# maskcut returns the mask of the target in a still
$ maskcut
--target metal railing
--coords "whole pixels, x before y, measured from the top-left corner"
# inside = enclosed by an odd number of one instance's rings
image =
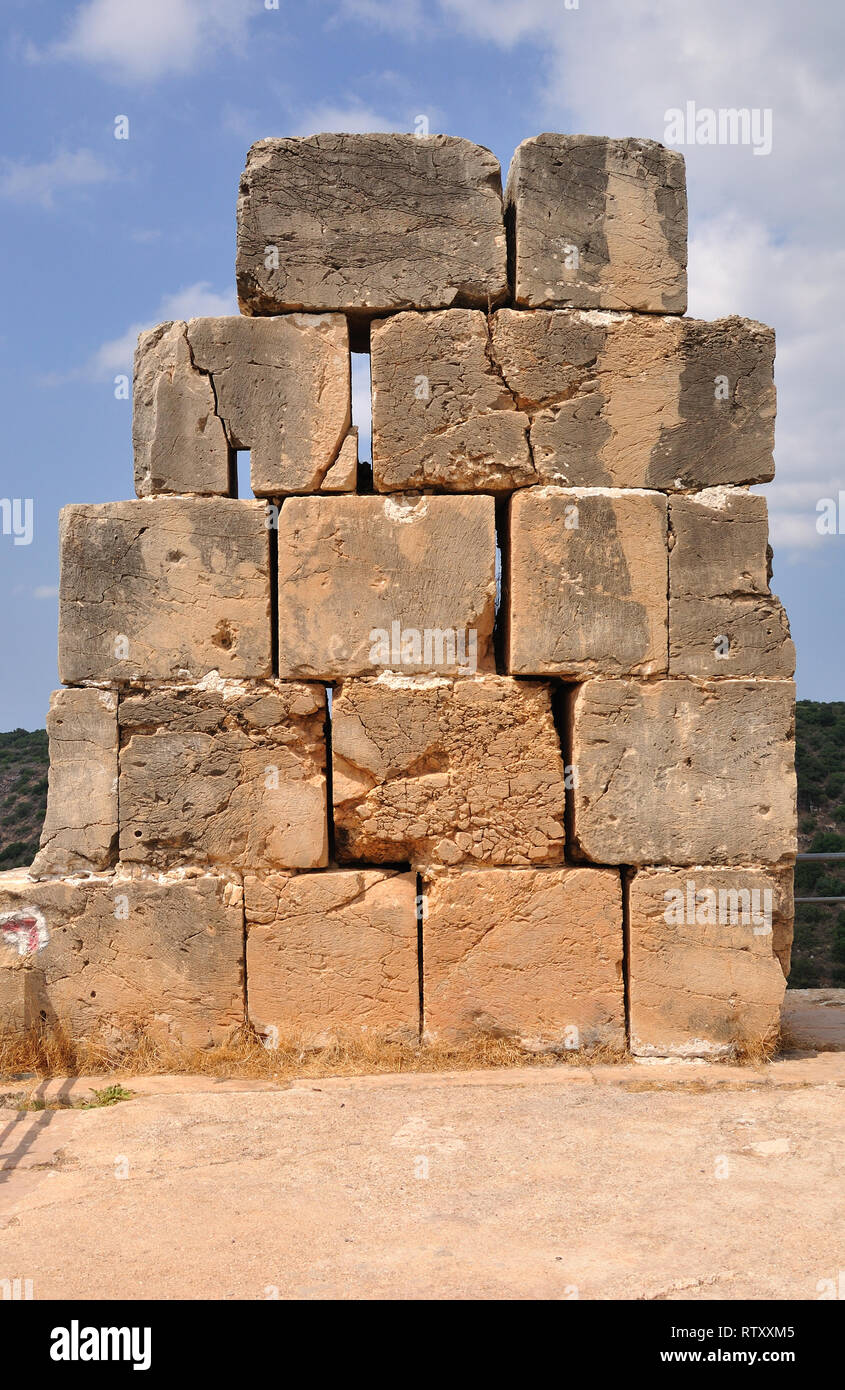
[[[845,861],[845,852],[816,852],[810,853],[797,854],[795,862],[822,861]],[[794,897],[794,903],[840,903],[845,902],[845,896],[818,896],[814,897]]]

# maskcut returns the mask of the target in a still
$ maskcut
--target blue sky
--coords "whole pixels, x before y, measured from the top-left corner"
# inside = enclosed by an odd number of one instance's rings
[[[0,643],[5,677],[0,684],[0,729],[41,726],[56,676],[57,515],[67,501],[106,501],[132,495],[131,403],[115,397],[115,377],[128,372],[138,329],[166,318],[234,311],[235,203],[246,149],[257,138],[332,130],[411,130],[423,114],[433,130],[465,136],[493,149],[504,169],[519,141],[544,129],[665,139],[667,110],[678,107],[771,110],[772,153],[756,156],[751,146],[685,146],[690,207],[690,313],[706,319],[736,312],[773,324],[778,334],[777,481],[768,488],[775,559],[774,587],[787,606],[798,650],[799,697],[845,699],[845,535],[819,535],[816,503],[843,490],[843,324],[845,317],[842,151],[845,102],[843,11],[819,0],[713,0],[706,6],[684,0],[388,0],[311,1],[219,0],[3,0],[0,195],[2,302],[0,329],[0,498],[33,498],[34,540],[25,546],[0,531]],[[118,117],[127,117],[129,139],[114,138]]]

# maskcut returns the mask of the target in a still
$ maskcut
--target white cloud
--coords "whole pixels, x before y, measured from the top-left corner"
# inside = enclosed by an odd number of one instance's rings
[[[296,136],[303,136],[327,132],[361,133],[402,131],[403,125],[393,122],[367,107],[353,102],[347,105],[324,104],[310,109],[305,113],[299,126],[290,133]]]
[[[0,195],[12,201],[49,208],[53,206],[54,196],[59,190],[87,187],[103,182],[111,177],[110,169],[91,151],[83,148],[78,150],[60,152],[51,160],[34,163],[4,159],[0,163]]]
[[[60,58],[88,63],[100,68],[104,75],[119,81],[149,82],[170,75],[190,72],[209,58],[243,44],[250,16],[264,11],[258,0],[133,0],[87,0],[77,8],[66,36],[42,53],[32,52],[32,58]]]
[[[31,595],[38,600],[49,600],[57,598],[60,590],[57,585],[42,585],[34,588]]]

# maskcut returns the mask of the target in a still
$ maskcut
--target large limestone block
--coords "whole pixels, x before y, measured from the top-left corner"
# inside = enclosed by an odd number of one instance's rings
[[[713,1056],[759,1045],[776,1037],[786,978],[774,950],[791,930],[791,894],[782,875],[773,875],[760,868],[720,869],[694,867],[685,870],[659,869],[636,872],[630,885],[629,950],[630,1046],[637,1056]]]
[[[529,415],[532,458],[539,481],[578,486],[646,487],[670,491],[766,481],[774,477],[773,448],[776,399],[773,377],[774,331],[754,321],[733,317],[711,322],[664,317],[565,310],[525,312],[503,309],[493,316],[491,353],[520,410]]]
[[[420,488],[440,488],[450,491],[499,491],[537,481],[527,437],[529,418],[519,409],[494,359],[488,318],[481,310],[448,310],[437,313],[402,313],[373,325],[371,337],[374,484],[378,491],[389,492]]]
[[[235,450],[250,450],[251,488],[256,497],[322,490],[345,442],[351,423],[350,361],[347,322],[342,314],[293,314],[264,319],[233,317],[192,319],[186,329],[195,366],[211,375],[219,414],[224,423],[230,445]]]
[[[415,876],[374,870],[343,870],[320,874],[247,876],[244,884],[247,926],[248,1013],[251,1023],[271,1047],[287,1041],[306,1046],[320,1046],[357,1035],[396,1041],[416,1041],[419,1033],[419,996]]]
[[[61,579],[60,588],[59,669],[63,683],[181,678],[198,679],[215,670],[228,677],[264,677],[272,674],[270,607],[269,538],[263,504],[257,501],[166,497],[96,505],[76,504],[63,508],[60,520]]]
[[[433,670],[452,673],[492,667],[492,634],[495,612],[495,508],[490,496],[357,497],[291,498],[284,503],[278,520],[279,620],[279,674],[285,678],[333,679],[396,668],[406,673]]]
[[[121,874],[33,882],[17,871],[0,875],[0,1031],[13,1034],[33,1027],[61,1025],[74,1039],[128,1037],[143,1032],[160,1041],[203,1047],[224,1042],[243,1021],[243,892],[240,884],[226,877],[184,872],[150,877]]]
[[[30,872],[35,877],[57,876],[73,872],[90,872],[108,868],[115,859],[118,829],[118,746],[117,697],[114,692],[95,689],[76,689],[53,692],[47,717],[50,759],[47,810],[39,848]]]
[[[214,387],[208,374],[199,370],[192,356],[185,321],[166,322],[140,334],[134,360],[133,431],[135,486],[138,497],[162,493],[229,494],[231,479],[229,446],[222,420],[217,415]]]
[[[304,138],[264,139],[250,147],[238,197],[237,278],[240,307],[246,315],[266,315],[288,310],[339,310],[360,319],[408,308],[483,307],[502,301],[507,295],[506,254],[499,164],[489,150],[457,137],[378,134],[321,134]]]
[[[548,686],[493,675],[454,680],[435,677],[386,676],[342,682],[333,701],[333,792],[337,854],[340,862],[415,862],[452,865],[464,862],[517,865],[557,863],[563,859],[564,772]]]
[[[525,1045],[573,1050],[603,1044],[625,1048],[622,891],[619,873],[610,870],[563,868],[559,869],[472,869],[433,877],[427,885],[423,922],[424,1034],[430,1040],[463,1041],[481,1032],[517,1037]]]
[[[183,864],[223,865],[238,869],[319,867],[327,864],[327,827],[324,729],[326,713],[325,687],[298,683],[225,681],[207,685],[149,689],[129,694],[120,701],[120,859],[165,868]]]
[[[796,849],[796,788],[794,766],[794,687],[791,681],[719,681],[698,683],[683,678],[648,682],[594,679],[577,688],[570,707],[573,767],[572,830],[580,854],[596,863],[633,865],[751,863],[772,864],[792,859]]]
[[[657,492],[543,487],[516,493],[510,504],[510,577],[508,607],[508,668],[513,674],[567,676],[636,674],[641,676],[666,674],[668,615],[667,593],[667,497]]]
[[[512,158],[504,200],[513,238],[515,301],[531,307],[566,304],[584,308],[630,309],[647,312],[683,314],[687,298],[687,211],[684,157],[652,141],[545,133],[522,142]]]
[[[715,488],[690,497],[673,497],[670,502],[671,530],[669,632],[670,639],[669,670],[672,675],[789,677],[795,669],[795,652],[784,608],[769,590],[768,518],[765,498],[738,489]]]

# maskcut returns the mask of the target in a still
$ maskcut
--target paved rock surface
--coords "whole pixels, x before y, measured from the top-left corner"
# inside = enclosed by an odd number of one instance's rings
[[[409,308],[429,309],[461,305],[486,307],[506,298],[506,253],[499,164],[489,150],[458,137],[379,134],[329,134],[257,141],[248,152],[238,199],[237,278],[240,307],[246,315],[268,315],[290,310],[338,310],[363,318]]]
[[[558,863],[563,859],[564,774],[548,686],[496,676],[459,679],[386,677],[341,682],[333,703],[333,791],[337,852],[341,862],[485,863],[519,865]]]
[[[681,314],[686,310],[687,208],[684,157],[652,141],[545,133],[521,142],[512,158],[504,200],[515,228],[515,295],[517,304],[533,306],[568,304],[580,307]]]
[[[39,850],[31,868],[34,876],[46,876],[108,869],[116,856],[118,825],[118,749],[117,698],[113,692],[93,689],[60,690],[53,693],[46,722],[49,739],[50,762],[47,809]]]
[[[367,870],[344,870],[318,874],[247,876],[244,883],[247,936],[248,1013],[253,1026],[270,1044],[291,1041],[304,1046],[323,1046],[335,1040],[359,1036],[416,1042],[419,1031],[419,992],[417,950],[416,875]]]

